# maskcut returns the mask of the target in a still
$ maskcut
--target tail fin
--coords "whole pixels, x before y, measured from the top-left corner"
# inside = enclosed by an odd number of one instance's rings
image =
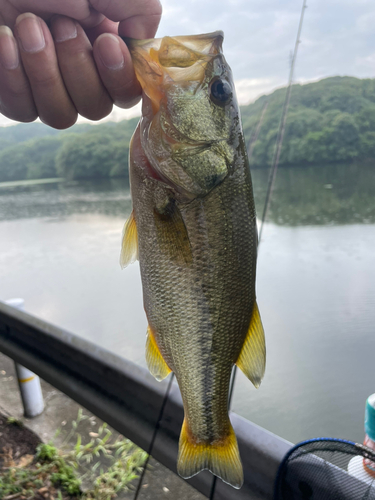
[[[185,479],[192,477],[202,470],[207,469],[227,483],[237,489],[241,488],[243,481],[243,471],[238,449],[237,440],[233,429],[230,423],[230,433],[222,440],[211,443],[205,442],[198,443],[193,440],[187,424],[186,419],[184,419],[179,442],[179,451],[177,468],[179,475]]]

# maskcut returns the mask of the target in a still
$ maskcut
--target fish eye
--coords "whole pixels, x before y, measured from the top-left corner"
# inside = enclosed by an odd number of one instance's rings
[[[217,104],[225,104],[229,101],[232,96],[232,90],[230,84],[225,80],[219,78],[214,80],[211,84],[210,91],[211,92],[210,96],[213,101]]]

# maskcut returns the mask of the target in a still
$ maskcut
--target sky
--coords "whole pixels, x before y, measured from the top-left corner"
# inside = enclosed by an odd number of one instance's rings
[[[261,95],[270,93],[275,89],[286,85],[289,71],[290,58],[294,47],[303,0],[182,0],[161,0],[163,5],[163,15],[157,36],[198,34],[224,30],[224,54],[233,71],[239,104],[248,104]],[[305,15],[295,72],[294,82],[305,83],[336,75],[348,75],[360,78],[375,78],[375,2],[371,0],[308,0]],[[140,113],[140,105],[130,110],[121,110],[116,107],[108,119],[117,121],[125,117],[135,116]],[[0,126],[12,123],[0,115]]]

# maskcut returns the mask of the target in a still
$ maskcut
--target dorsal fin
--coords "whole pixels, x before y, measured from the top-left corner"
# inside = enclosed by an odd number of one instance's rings
[[[121,268],[124,268],[138,259],[138,241],[137,228],[133,210],[130,216],[124,225],[122,241],[122,245],[120,257],[120,264]]]
[[[258,388],[264,375],[266,358],[266,349],[264,332],[258,307],[255,301],[249,328],[240,354],[237,360],[236,364],[257,389]]]

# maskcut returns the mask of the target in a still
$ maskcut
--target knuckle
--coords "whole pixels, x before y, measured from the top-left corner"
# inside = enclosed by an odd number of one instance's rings
[[[6,106],[2,103],[0,103],[0,113],[6,117],[12,120],[23,123],[29,123],[35,121],[38,117],[36,110],[33,106],[29,108],[24,106],[20,109],[15,108],[11,108],[8,106]]]
[[[138,104],[141,99],[141,96],[131,97],[127,96],[129,97],[123,98],[122,99],[120,98],[115,100],[115,104],[119,107],[124,109],[128,109]]]
[[[102,119],[109,115],[111,113],[113,106],[112,101],[111,103],[110,101],[105,104],[99,107],[94,108],[89,106],[84,106],[78,110],[80,115],[88,119],[93,121],[97,121]]]
[[[59,73],[47,73],[39,72],[41,73],[36,73],[30,77],[30,82],[32,86],[37,86],[43,88],[43,89],[50,88],[60,87],[62,84],[61,78]]]
[[[69,128],[75,124],[77,120],[78,116],[78,113],[72,114],[68,116],[56,115],[45,117],[41,115],[40,118],[43,123],[51,127],[59,130],[63,130]]]

